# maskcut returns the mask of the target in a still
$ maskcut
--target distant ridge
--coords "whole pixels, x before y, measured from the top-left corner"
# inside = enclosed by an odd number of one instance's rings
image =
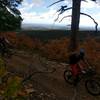
[[[63,30],[69,30],[65,27],[67,26],[54,25],[50,24],[22,24],[22,28],[21,26],[22,30],[56,30],[54,29]]]
[[[34,24],[26,23],[22,23],[22,27],[21,25],[22,30],[70,30],[70,26],[65,26],[52,24]],[[95,31],[95,27],[86,27],[82,26],[81,25],[80,30],[90,30],[91,32],[91,30]],[[100,32],[100,27],[98,29]]]

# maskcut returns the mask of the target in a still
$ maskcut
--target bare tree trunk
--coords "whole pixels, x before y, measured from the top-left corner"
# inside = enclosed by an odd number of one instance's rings
[[[77,48],[78,44],[77,40],[77,36],[79,29],[80,13],[81,1],[82,0],[73,0],[72,13],[72,17],[71,28],[71,32],[70,45],[69,47],[70,51],[75,51]]]

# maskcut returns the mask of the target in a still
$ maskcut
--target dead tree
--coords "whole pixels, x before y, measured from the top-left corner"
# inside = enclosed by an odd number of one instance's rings
[[[71,30],[70,41],[69,50],[71,51],[75,51],[77,48],[78,44],[77,39],[77,35],[79,31],[80,16],[80,14],[87,16],[93,20],[96,25],[95,24],[96,33],[98,30],[97,26],[98,28],[98,23],[94,20],[95,19],[90,16],[90,15],[83,13],[80,12],[81,5],[81,1],[88,2],[85,0],[72,0],[72,7],[68,7],[67,5],[63,6],[61,6],[61,8],[56,11],[59,12],[57,18],[54,20],[57,21],[58,20],[60,15],[64,13],[64,12],[69,10],[72,9],[72,15],[68,15],[72,17],[71,22]],[[55,2],[49,6],[48,7],[55,5],[55,4],[66,0],[60,0]],[[93,1],[97,1],[95,0],[90,0]],[[65,15],[64,18],[62,20],[66,17]]]
[[[72,16],[71,29],[71,34],[70,41],[69,50],[73,51],[77,49],[78,44],[77,39],[77,35],[79,30],[79,26],[80,14],[81,0],[73,0],[72,11]]]

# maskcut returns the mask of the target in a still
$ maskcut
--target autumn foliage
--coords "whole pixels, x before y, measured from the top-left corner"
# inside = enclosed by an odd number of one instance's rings
[[[39,50],[42,55],[43,56],[44,56],[52,60],[63,61],[67,61],[69,53],[68,51],[69,39],[66,37],[62,37],[59,39],[48,40],[46,43],[42,41],[38,40],[40,39],[32,38],[31,37],[24,35],[26,34],[20,34],[18,35],[17,33],[13,32],[8,32],[4,33],[0,33],[1,35],[6,36],[13,46],[20,49],[20,48],[23,49],[24,47],[24,51],[26,49],[30,49],[35,50],[33,49]],[[79,43],[79,45],[80,43],[79,48],[84,48],[86,53],[87,58],[93,63],[93,62],[97,64],[100,62],[99,60],[100,58],[100,48],[99,39],[88,37],[90,38],[85,39],[84,41]]]
[[[60,38],[62,39],[57,39],[48,41],[46,44],[44,44],[43,48],[42,46],[42,51],[47,58],[54,60],[62,61],[66,61],[68,56],[68,50],[67,50],[69,42],[69,39],[65,38]]]
[[[35,38],[31,38],[23,34],[18,34],[15,32],[8,32],[4,33],[0,33],[0,35],[1,35],[7,38],[10,42],[13,47],[20,49],[21,47],[21,49],[26,48],[27,49],[28,48],[29,49],[36,48],[40,47],[38,46],[42,44],[41,43],[40,40],[39,40]]]
[[[57,39],[49,40],[45,42],[41,41],[38,39],[29,37],[24,34],[22,34],[18,35],[17,33],[13,32],[8,32],[4,33],[0,33],[0,35],[2,35],[7,38],[10,42],[15,48],[16,49],[21,50],[25,50],[25,52],[28,48],[28,50],[33,52],[34,54],[34,50],[37,50],[40,55],[45,57],[49,59],[50,60],[54,60],[62,62],[67,62],[69,54],[68,49],[69,43],[69,39],[66,37],[62,37],[59,39]],[[9,77],[6,83],[7,84],[3,83],[4,84],[0,86],[0,91],[0,95],[2,95],[6,98],[14,97],[12,98],[15,100],[15,97],[24,97],[28,95],[31,90],[31,89],[30,85],[25,87],[23,87],[21,83],[22,81],[22,77],[16,76],[17,75]],[[86,53],[86,56],[91,64],[92,65],[96,66],[97,69],[100,73],[100,67],[99,69],[100,61],[100,40],[96,38],[92,38],[90,37],[79,43],[79,46],[78,51],[80,48],[84,48]],[[8,73],[7,70],[6,68],[5,70],[5,65],[3,59],[0,58],[0,75],[1,79]],[[1,81],[2,83],[2,80]]]
[[[93,38],[89,38],[85,41],[84,41],[82,45],[79,46],[85,48],[87,58],[88,58],[90,63],[95,66],[99,68],[97,69],[100,69],[99,67],[100,63],[100,44],[98,40]]]

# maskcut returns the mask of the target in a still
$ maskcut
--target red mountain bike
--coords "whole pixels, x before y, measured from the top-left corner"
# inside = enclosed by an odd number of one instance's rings
[[[95,68],[92,67],[88,67],[85,71],[85,73],[81,72],[79,76],[79,82],[78,80],[77,85],[83,78],[85,81],[85,87],[88,92],[89,93],[94,96],[96,96],[100,95],[100,78],[97,73],[95,69]],[[64,78],[66,82],[70,84],[74,84],[75,81],[73,76],[72,73],[71,69],[66,69],[64,72]]]

